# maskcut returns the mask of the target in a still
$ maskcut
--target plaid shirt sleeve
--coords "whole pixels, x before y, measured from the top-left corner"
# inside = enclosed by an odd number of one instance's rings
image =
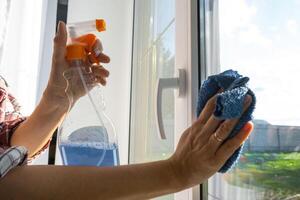
[[[23,147],[11,147],[10,141],[13,134],[16,129],[20,124],[27,119],[20,114],[20,106],[15,98],[8,91],[7,85],[4,79],[0,77],[0,177],[3,177],[9,170],[18,165],[27,164],[27,150]],[[49,140],[46,145],[32,157],[30,158],[29,162],[35,158],[39,155],[49,146],[50,142]],[[13,111],[7,111],[7,107],[9,103],[13,107]]]
[[[7,150],[0,154],[0,178],[4,177],[11,169],[19,165],[22,165],[26,163],[27,155],[27,151],[25,147],[19,146],[17,147],[11,147],[7,149]]]

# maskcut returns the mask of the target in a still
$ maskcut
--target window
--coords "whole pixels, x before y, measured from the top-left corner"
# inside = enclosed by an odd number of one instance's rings
[[[257,104],[254,117],[255,130],[245,144],[244,150],[237,166],[231,171],[223,175],[218,174],[209,180],[208,189],[209,199],[235,200],[246,199],[300,199],[300,119],[299,112],[300,106],[299,81],[300,63],[299,59],[300,45],[299,35],[300,31],[300,2],[295,0],[288,1],[254,0],[224,0],[220,1],[204,1],[211,6],[206,11],[207,18],[218,24],[217,28],[219,36],[218,48],[214,48],[213,56],[208,52],[217,61],[214,66],[208,66],[211,68],[215,67],[221,71],[228,69],[236,69],[242,74],[250,77],[250,86],[257,95]],[[212,33],[207,31],[208,38]]]
[[[133,61],[132,78],[131,126],[130,133],[130,163],[138,163],[163,159],[168,158],[174,151],[174,90],[167,90],[163,93],[162,108],[165,131],[168,139],[166,140],[160,140],[156,126],[154,101],[155,103],[155,91],[158,78],[168,78],[174,76],[175,66],[175,0],[145,0],[143,1],[135,1],[135,20]],[[159,199],[174,199],[174,195],[170,195]]]

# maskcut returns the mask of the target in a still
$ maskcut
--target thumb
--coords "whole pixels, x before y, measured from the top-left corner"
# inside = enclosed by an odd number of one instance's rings
[[[59,21],[57,28],[57,32],[55,37],[54,38],[54,43],[53,56],[55,60],[57,60],[64,59],[65,55],[66,48],[67,36],[67,31],[65,23],[61,21]]]

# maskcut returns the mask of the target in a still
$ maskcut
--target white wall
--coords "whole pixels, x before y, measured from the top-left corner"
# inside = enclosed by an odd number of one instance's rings
[[[107,107],[106,112],[114,123],[118,136],[120,152],[120,160],[121,164],[127,164],[128,160],[129,128],[129,116],[130,94],[131,56],[133,17],[133,0],[89,0],[88,2],[83,0],[69,0],[68,15],[68,22],[74,22],[100,18],[105,19],[107,24],[107,31],[102,33],[98,34],[103,44],[104,52],[109,55],[111,59],[111,63],[104,66],[110,71],[110,75],[107,86],[105,87],[104,92]]]

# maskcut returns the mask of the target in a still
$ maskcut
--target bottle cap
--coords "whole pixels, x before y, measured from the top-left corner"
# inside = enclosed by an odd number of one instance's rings
[[[106,29],[106,24],[105,20],[101,19],[96,19],[96,29],[100,32],[107,30]]]

